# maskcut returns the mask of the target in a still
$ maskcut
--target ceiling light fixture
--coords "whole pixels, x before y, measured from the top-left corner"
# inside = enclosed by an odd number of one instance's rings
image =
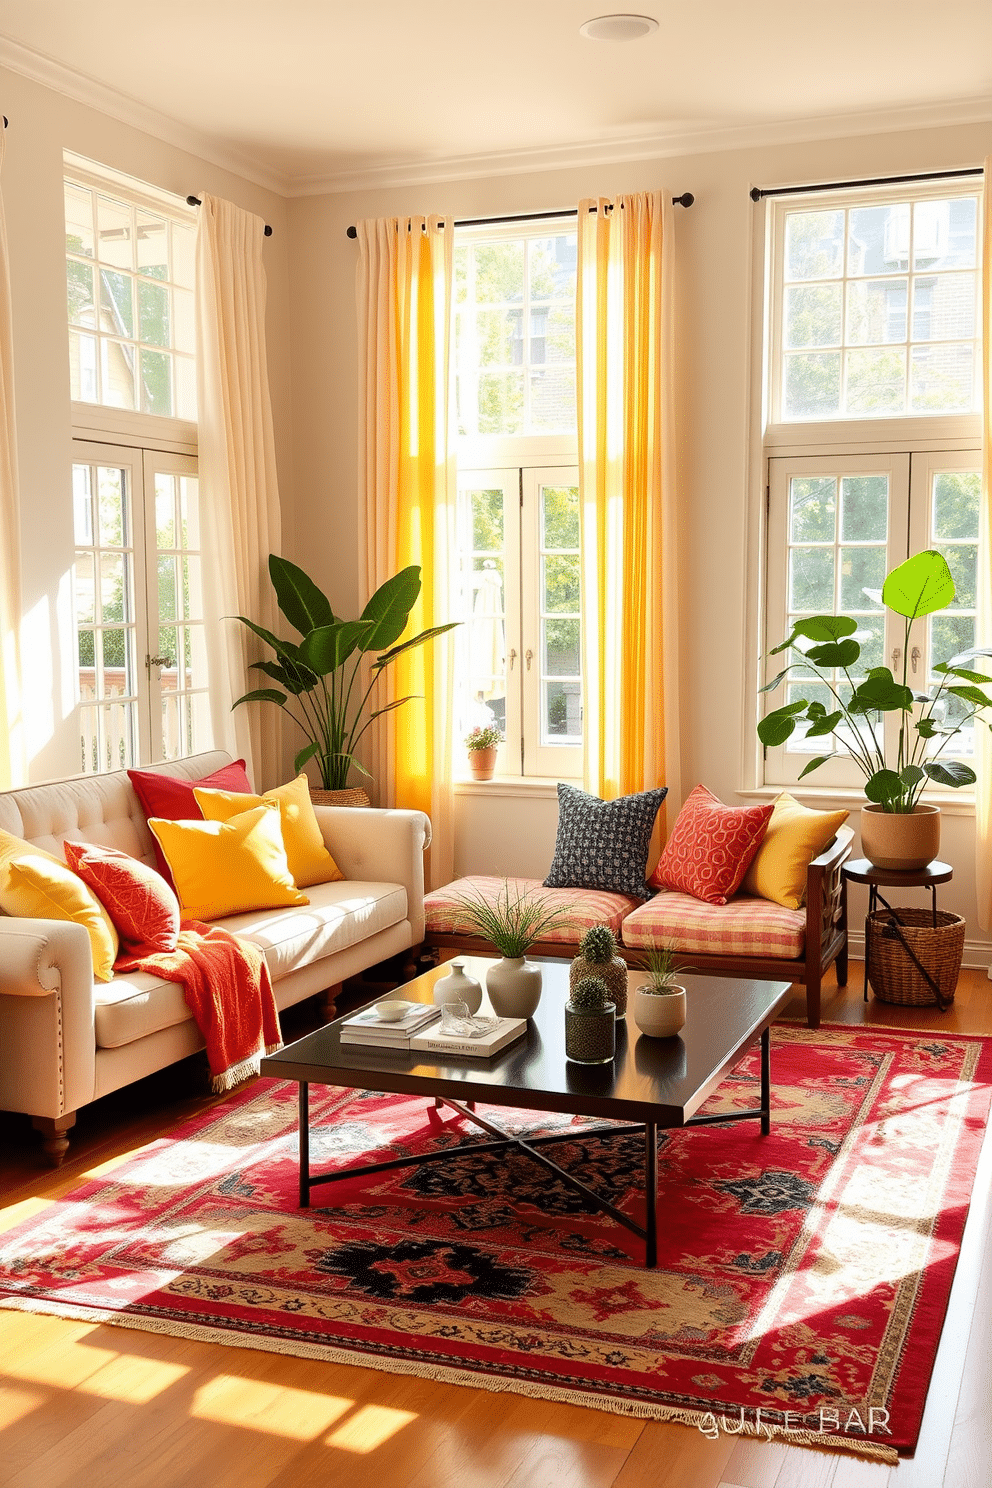
[[[580,26],[580,35],[588,39],[611,41],[633,41],[658,30],[658,22],[652,18],[644,15],[622,14],[614,14],[591,19]]]

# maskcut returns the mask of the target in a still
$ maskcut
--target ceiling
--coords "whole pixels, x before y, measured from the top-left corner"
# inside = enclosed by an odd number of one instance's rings
[[[618,158],[683,141],[831,119],[824,133],[845,132],[845,123],[875,113],[905,126],[933,111],[945,118],[992,118],[992,7],[987,0],[902,0],[898,6],[864,4],[862,0],[638,0],[630,7],[658,19],[659,30],[633,43],[590,42],[577,34],[582,20],[623,8],[610,0],[176,0],[157,6],[117,0],[4,0],[0,23],[0,62],[44,78],[43,58],[83,76],[59,78],[64,91],[86,95],[85,79],[190,129],[228,157],[253,163],[277,188],[290,192],[475,173],[594,158]]]

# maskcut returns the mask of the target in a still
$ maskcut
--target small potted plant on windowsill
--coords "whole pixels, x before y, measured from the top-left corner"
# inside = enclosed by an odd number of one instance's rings
[[[955,736],[992,703],[981,689],[992,683],[992,676],[967,664],[992,652],[979,647],[929,667],[941,680],[932,692],[916,690],[909,682],[912,625],[916,620],[952,605],[956,590],[948,565],[939,551],[927,550],[910,557],[887,576],[881,591],[864,590],[870,599],[904,618],[901,679],[897,681],[889,667],[858,668],[863,642],[873,637],[864,620],[841,615],[806,616],[794,621],[790,635],[768,654],[791,651],[799,655],[760,690],[768,693],[788,679],[794,698],[760,719],[757,732],[765,748],[781,745],[804,723],[806,738],[832,737],[833,752],[816,756],[801,770],[800,779],[839,754],[848,753],[865,776],[868,802],[861,814],[862,850],[871,862],[882,869],[922,869],[937,856],[940,830],[939,807],[919,801],[928,782],[955,788],[975,783],[975,771],[961,760],[939,758]],[[899,714],[896,757],[887,759],[884,714]],[[801,696],[803,679],[831,695],[830,711],[820,699]],[[952,700],[959,716],[948,721],[945,710]]]
[[[686,991],[678,979],[689,968],[675,964],[675,950],[669,945],[646,953],[642,965],[648,976],[648,981],[635,989],[633,1005],[634,1021],[642,1033],[652,1037],[669,1037],[678,1033],[684,1025],[686,1018]]]
[[[492,779],[495,769],[498,747],[503,741],[503,734],[497,725],[479,726],[472,729],[465,739],[469,765],[474,779],[484,781]]]

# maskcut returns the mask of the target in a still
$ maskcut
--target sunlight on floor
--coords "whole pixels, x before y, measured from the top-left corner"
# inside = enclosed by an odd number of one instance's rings
[[[397,1432],[417,1418],[416,1413],[378,1405],[366,1405],[360,1409],[336,1431],[326,1439],[326,1445],[366,1455],[375,1450]]]
[[[81,1340],[66,1343],[50,1358],[45,1350],[35,1358],[29,1357],[22,1362],[6,1360],[4,1366],[8,1376],[31,1383],[78,1391],[105,1399],[146,1405],[189,1373],[189,1367],[125,1352],[119,1353],[92,1346]]]
[[[315,1440],[355,1405],[354,1399],[322,1395],[269,1382],[219,1374],[195,1393],[190,1413],[193,1418],[231,1426],[258,1430],[300,1441]]]
[[[47,1395],[40,1392],[33,1392],[6,1385],[0,1385],[0,1430],[5,1429],[47,1402]]]
[[[45,1199],[38,1197],[32,1197],[11,1205],[0,1212],[0,1234],[29,1219],[34,1217],[48,1209],[56,1201],[51,1199]]]

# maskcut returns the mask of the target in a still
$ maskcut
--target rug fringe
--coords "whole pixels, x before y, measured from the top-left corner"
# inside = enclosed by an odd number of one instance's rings
[[[487,1373],[380,1356],[363,1351],[350,1351],[330,1346],[285,1341],[259,1335],[242,1335],[207,1325],[159,1320],[60,1302],[57,1307],[44,1298],[0,1297],[0,1308],[35,1313],[156,1333],[188,1340],[312,1359],[326,1363],[420,1378],[497,1394],[508,1393],[599,1410],[613,1414],[704,1429],[713,1424],[715,1412],[668,1406],[521,1380],[499,1378]],[[736,1421],[730,1434],[777,1441],[784,1444],[820,1450],[839,1450],[892,1466],[901,1461],[895,1448],[853,1437],[790,1430],[762,1421],[759,1427],[746,1421],[742,1426]]]

